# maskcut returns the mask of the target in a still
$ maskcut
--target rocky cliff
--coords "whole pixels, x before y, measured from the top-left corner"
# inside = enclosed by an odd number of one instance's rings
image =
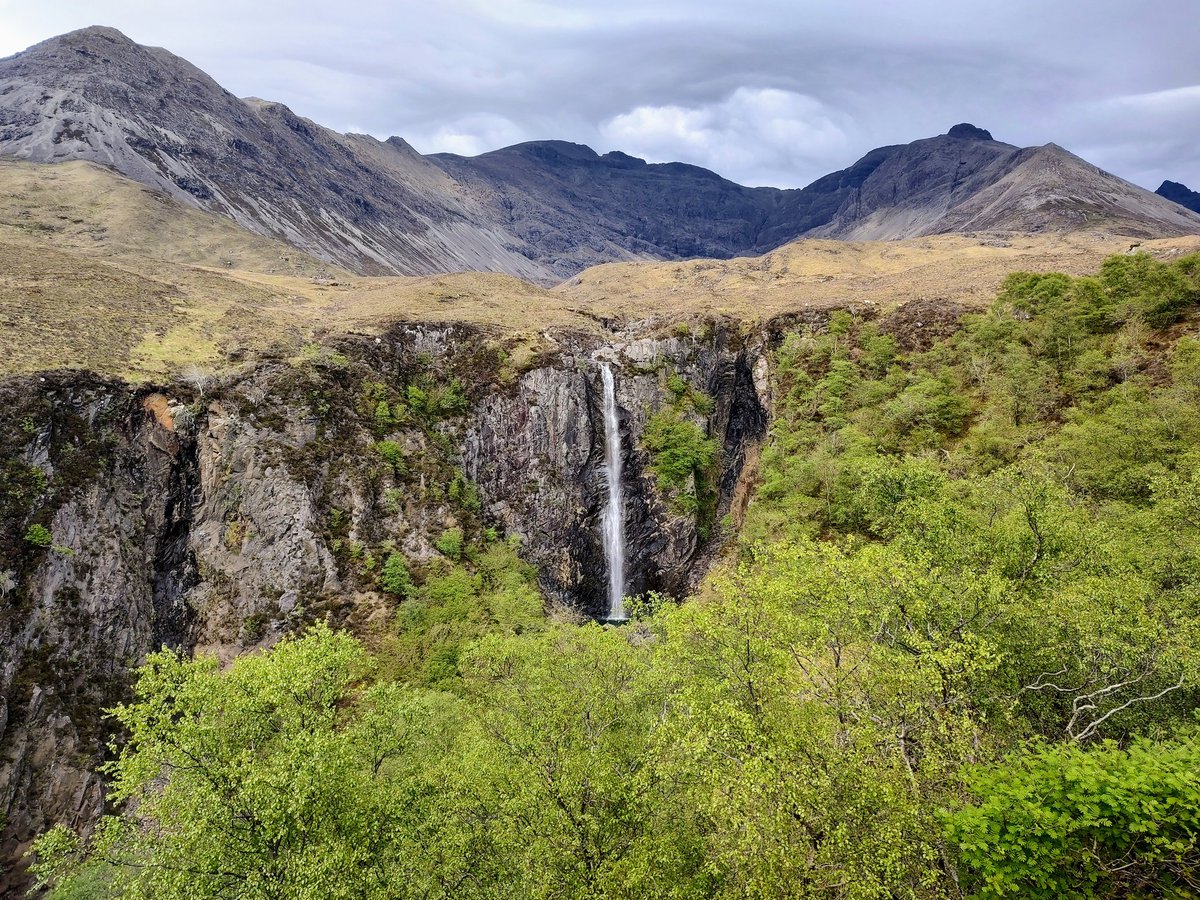
[[[701,575],[706,557],[723,539],[718,520],[735,509],[754,449],[765,432],[763,339],[716,319],[670,328],[649,321],[588,334],[547,331],[534,343],[515,346],[501,335],[462,325],[399,326],[379,338],[348,338],[295,360],[262,360],[220,380],[200,377],[151,389],[66,371],[0,381],[3,519],[0,523],[0,699],[0,808],[8,819],[0,857],[12,864],[37,833],[54,822],[85,824],[101,812],[104,792],[96,772],[110,728],[101,712],[126,694],[130,670],[152,649],[164,645],[231,656],[319,618],[361,631],[387,619],[398,601],[376,586],[377,560],[400,552],[418,579],[446,530],[459,529],[477,540],[513,537],[538,570],[545,595],[595,615],[603,612],[606,576],[599,526],[605,496],[599,360],[614,365],[622,426],[630,593],[654,590],[680,594]],[[657,486],[642,438],[648,417],[671,402],[680,383],[713,399],[689,415],[721,446],[716,506],[702,516],[681,511]]]

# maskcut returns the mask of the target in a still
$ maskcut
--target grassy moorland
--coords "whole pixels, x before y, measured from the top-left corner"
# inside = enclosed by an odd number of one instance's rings
[[[1106,255],[1127,249],[1129,241],[1095,236],[955,235],[896,242],[799,241],[760,258],[601,265],[550,291],[508,276],[470,273],[423,277],[360,277],[307,256],[291,246],[251,234],[223,218],[183,206],[97,166],[79,162],[51,166],[5,161],[0,162],[0,337],[8,351],[0,361],[0,375],[78,367],[135,380],[162,380],[190,367],[218,371],[261,352],[287,356],[322,336],[350,332],[376,333],[396,321],[462,321],[512,333],[539,333],[547,328],[596,329],[598,319],[636,320],[722,314],[753,324],[781,314],[842,307],[886,310],[913,299],[975,307],[986,304],[1008,272],[1020,269],[1081,274],[1095,269]],[[1181,238],[1144,244],[1146,250],[1164,258],[1200,248],[1200,238]]]

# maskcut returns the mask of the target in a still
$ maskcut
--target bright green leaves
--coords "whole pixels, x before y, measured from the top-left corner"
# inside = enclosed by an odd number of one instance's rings
[[[503,864],[512,895],[531,897],[656,896],[669,883],[675,851],[669,834],[656,841],[651,805],[662,796],[647,751],[652,723],[659,710],[649,690],[649,651],[632,643],[633,629],[610,629],[590,626],[558,626],[526,638],[489,637],[480,642],[464,663],[464,686],[477,717],[463,764],[469,767],[469,781],[491,810],[487,838],[492,844],[493,864]]]
[[[663,409],[648,419],[642,442],[651,455],[650,466],[661,490],[674,496],[682,510],[694,514],[700,507],[700,482],[707,477],[716,459],[718,450],[715,440],[708,437],[700,426],[673,409]]]
[[[671,402],[648,417],[641,444],[650,456],[650,469],[654,474],[658,488],[682,514],[696,516],[703,537],[711,529],[718,499],[715,482],[720,450],[718,442],[707,435],[703,420],[712,413],[715,404],[709,395],[693,387],[678,373],[672,372],[665,377],[665,388]]]
[[[360,680],[371,672],[371,661],[361,646],[348,636],[319,627],[303,637],[282,642],[269,652],[242,656],[224,673],[210,657],[186,662],[168,651],[152,655],[139,676],[134,701],[114,711],[129,738],[118,759],[108,766],[113,801],[135,803],[138,819],[107,819],[92,840],[91,854],[115,867],[119,883],[128,896],[161,898],[258,897],[296,898],[394,896],[388,885],[402,868],[419,807],[413,802],[428,789],[421,761],[444,751],[446,730],[456,713],[449,700],[384,684],[363,690]],[[72,840],[57,830],[36,847],[45,872],[69,876],[69,860],[79,852]]]
[[[1200,872],[1200,744],[1190,731],[1173,740],[1160,743],[1139,740],[1125,750],[1110,742],[1085,750],[1075,746],[1037,746],[1013,756],[997,767],[976,771],[968,781],[972,801],[945,816],[945,828],[969,874],[970,882],[979,897],[1195,897]]]

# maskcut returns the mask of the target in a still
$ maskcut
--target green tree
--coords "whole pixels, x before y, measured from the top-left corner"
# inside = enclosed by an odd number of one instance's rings
[[[112,865],[122,896],[153,898],[282,898],[427,896],[447,872],[428,872],[424,838],[438,822],[429,763],[445,751],[456,711],[449,699],[386,684],[362,687],[371,665],[363,648],[349,636],[319,626],[301,638],[281,642],[272,651],[242,656],[224,673],[210,656],[187,662],[168,650],[152,655],[140,672],[133,702],[117,707],[114,715],[129,737],[118,758],[108,766],[112,801],[133,806],[137,815],[105,818],[90,841],[83,842],[62,827],[50,832],[35,845],[38,879],[65,889],[89,871],[79,863],[86,857]]]

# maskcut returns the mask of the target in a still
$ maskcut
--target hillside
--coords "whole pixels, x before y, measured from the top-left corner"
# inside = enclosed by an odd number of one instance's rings
[[[161,379],[191,367],[224,372],[262,354],[293,356],[312,341],[341,334],[380,333],[397,322],[455,321],[494,329],[519,341],[552,326],[594,331],[603,323],[720,315],[751,323],[843,305],[886,310],[916,299],[967,307],[984,304],[1011,269],[1081,273],[1094,269],[1106,255],[1127,249],[1128,241],[1091,235],[941,236],[893,242],[799,241],[761,257],[670,262],[617,263],[594,267],[551,291],[502,274],[468,273],[413,277],[353,275],[278,242],[254,235],[220,216],[190,207],[87,162],[45,165],[0,160],[0,333],[10,350],[0,362],[0,375],[70,367],[135,379]],[[1200,246],[1200,238],[1177,238],[1145,243],[1144,248],[1166,259]]]
[[[193,65],[163,49],[140,46],[112,28],[93,27],[56,37],[0,62],[0,155],[38,162],[85,160],[100,163],[190,205],[224,215],[251,231],[280,240],[362,275],[497,271],[549,286],[597,263],[639,259],[724,258],[761,254],[802,236],[881,240],[977,231],[1091,232],[1151,239],[1200,232],[1200,216],[1092,166],[1052,144],[1024,150],[995,140],[985,130],[963,123],[936,137],[873,150],[852,165],[798,190],[743,187],[702,168],[679,163],[651,164],[618,151],[600,154],[587,147],[556,140],[527,143],[468,158],[442,154],[423,157],[402,139],[336,133],[269,101],[236,98]]]
[[[0,803],[5,811],[0,897],[23,893],[22,852],[60,896],[161,898],[304,897],[327,878],[333,897],[391,896],[394,884],[432,898],[591,897],[901,896],[945,900],[999,885],[1007,896],[1064,896],[1089,883],[1097,896],[1188,896],[1199,863],[1194,825],[1200,798],[1194,712],[1199,701],[1200,257],[1177,244],[1111,256],[1085,275],[1013,273],[972,310],[928,298],[893,308],[833,300],[765,321],[708,315],[594,322],[590,328],[539,323],[531,345],[464,322],[399,323],[370,334],[335,334],[289,358],[268,354],[215,376],[137,385],[79,370],[0,378],[0,644]],[[890,244],[803,242],[782,250],[797,295],[823,274],[902,277],[930,265],[945,237]],[[628,622],[606,625],[612,565],[600,528],[610,504],[607,457],[611,438],[619,448]],[[735,287],[750,259],[711,273],[692,263],[652,264]]]
[[[236,98],[182,58],[91,27],[0,61],[0,894],[0,900],[394,900],[706,900],[1200,897],[1200,223],[1181,184],[1144,192],[1054,145],[1019,149],[968,123],[911,144],[882,147],[801,190],[744,187],[707,170],[550,140],[468,157],[420,154],[401,139],[337,134],[268,101]]]
[[[442,172],[398,139],[382,143],[366,136],[337,134],[299,117],[280,104],[236,98],[194,66],[165,50],[140,46],[114,29],[95,27],[54,38],[0,62],[0,154],[42,162],[85,160],[101,163],[191,205],[219,212],[255,232],[287,241],[315,255],[366,273],[425,273],[458,269],[499,270],[536,278],[544,273],[519,254]]]

